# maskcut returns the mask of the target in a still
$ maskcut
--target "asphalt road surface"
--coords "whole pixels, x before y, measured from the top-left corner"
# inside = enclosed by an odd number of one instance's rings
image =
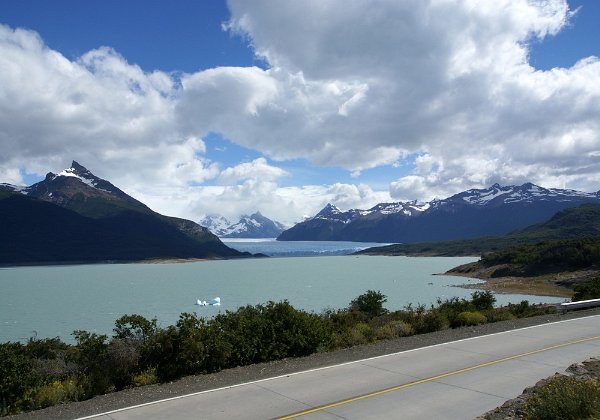
[[[324,419],[406,419],[415,418],[472,419],[519,395],[525,387],[533,385],[539,380],[565,370],[570,365],[600,354],[600,315],[536,326],[442,344],[308,371],[150,403],[92,416],[86,418],[119,420],[130,419],[256,419],[279,418]]]

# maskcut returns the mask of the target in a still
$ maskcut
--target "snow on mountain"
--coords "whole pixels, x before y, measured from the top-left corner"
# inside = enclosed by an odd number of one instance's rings
[[[461,199],[470,204],[480,206],[484,206],[493,202],[505,204],[523,202],[530,203],[534,201],[572,201],[575,199],[593,199],[598,197],[597,193],[590,193],[567,189],[544,188],[531,183],[526,183],[520,186],[502,186],[495,184],[487,189],[474,189],[466,191],[449,198],[448,200],[457,199]]]
[[[216,235],[223,238],[273,238],[278,236],[285,228],[281,223],[273,221],[263,216],[259,211],[249,216],[244,214],[237,223],[231,223],[225,217],[216,215],[209,215],[200,220],[200,224],[207,227]]]
[[[19,192],[25,194],[27,194],[27,186],[19,186],[11,184],[5,183],[0,183],[0,191],[2,190],[6,191],[15,192]]]
[[[444,199],[436,199],[425,203],[414,201],[387,203],[381,203],[367,210],[355,209],[342,211],[333,204],[329,204],[313,217],[297,224],[280,235],[278,240],[331,240],[389,242],[416,242],[421,241],[459,239],[469,237],[504,234],[516,229],[544,221],[560,210],[586,203],[600,203],[600,192],[590,193],[565,189],[545,188],[529,183],[518,186],[503,186],[496,184],[484,189],[471,189]]]
[[[442,200],[436,198],[430,202],[423,202],[413,201],[403,202],[381,203],[367,210],[353,209],[342,211],[334,205],[330,203],[311,219],[322,219],[349,222],[357,217],[402,214],[406,216],[413,216],[431,209],[459,202],[475,206],[484,206],[493,204],[526,203],[530,203],[534,201],[570,201],[582,199],[596,199],[600,197],[600,193],[590,193],[567,189],[544,188],[530,183],[526,183],[520,186],[503,186],[496,184],[486,189],[471,189]]]
[[[203,226],[207,228],[213,233],[218,236],[222,236],[222,233],[232,224],[229,220],[222,216],[212,214],[214,215],[207,215],[200,219],[198,223]]]

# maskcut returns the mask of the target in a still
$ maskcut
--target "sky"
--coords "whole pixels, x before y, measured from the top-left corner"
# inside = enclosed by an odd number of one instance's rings
[[[160,213],[198,221],[206,214],[220,214],[234,221],[241,215],[256,212],[289,225],[313,215],[330,202],[343,209],[367,209],[380,202],[441,199],[467,189],[530,182],[546,187],[596,191],[600,190],[600,4],[597,0],[288,0],[172,1],[146,0],[0,0],[0,182],[29,185],[42,179],[47,172],[58,173],[74,160]]]

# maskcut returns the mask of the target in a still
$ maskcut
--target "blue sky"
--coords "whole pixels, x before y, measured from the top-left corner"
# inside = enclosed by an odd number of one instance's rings
[[[593,191],[600,189],[600,65],[595,57],[600,56],[600,3],[594,0],[502,1],[470,8],[462,1],[445,10],[443,4],[384,1],[346,3],[338,0],[297,2],[241,1],[81,1],[3,0],[0,12],[1,35],[0,64],[0,109],[5,111],[0,124],[0,182],[32,183],[49,171],[59,172],[74,159],[159,211],[196,220],[206,213],[219,213],[231,218],[256,211],[289,224],[316,212],[330,200],[342,208],[367,208],[381,201],[442,198],[468,188],[533,181],[547,187],[564,187]]]

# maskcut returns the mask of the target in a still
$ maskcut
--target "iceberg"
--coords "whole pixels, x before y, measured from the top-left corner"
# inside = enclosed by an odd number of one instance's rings
[[[219,306],[221,305],[221,301],[220,297],[216,297],[209,302],[200,300],[201,299],[197,299],[195,305],[198,306]]]

